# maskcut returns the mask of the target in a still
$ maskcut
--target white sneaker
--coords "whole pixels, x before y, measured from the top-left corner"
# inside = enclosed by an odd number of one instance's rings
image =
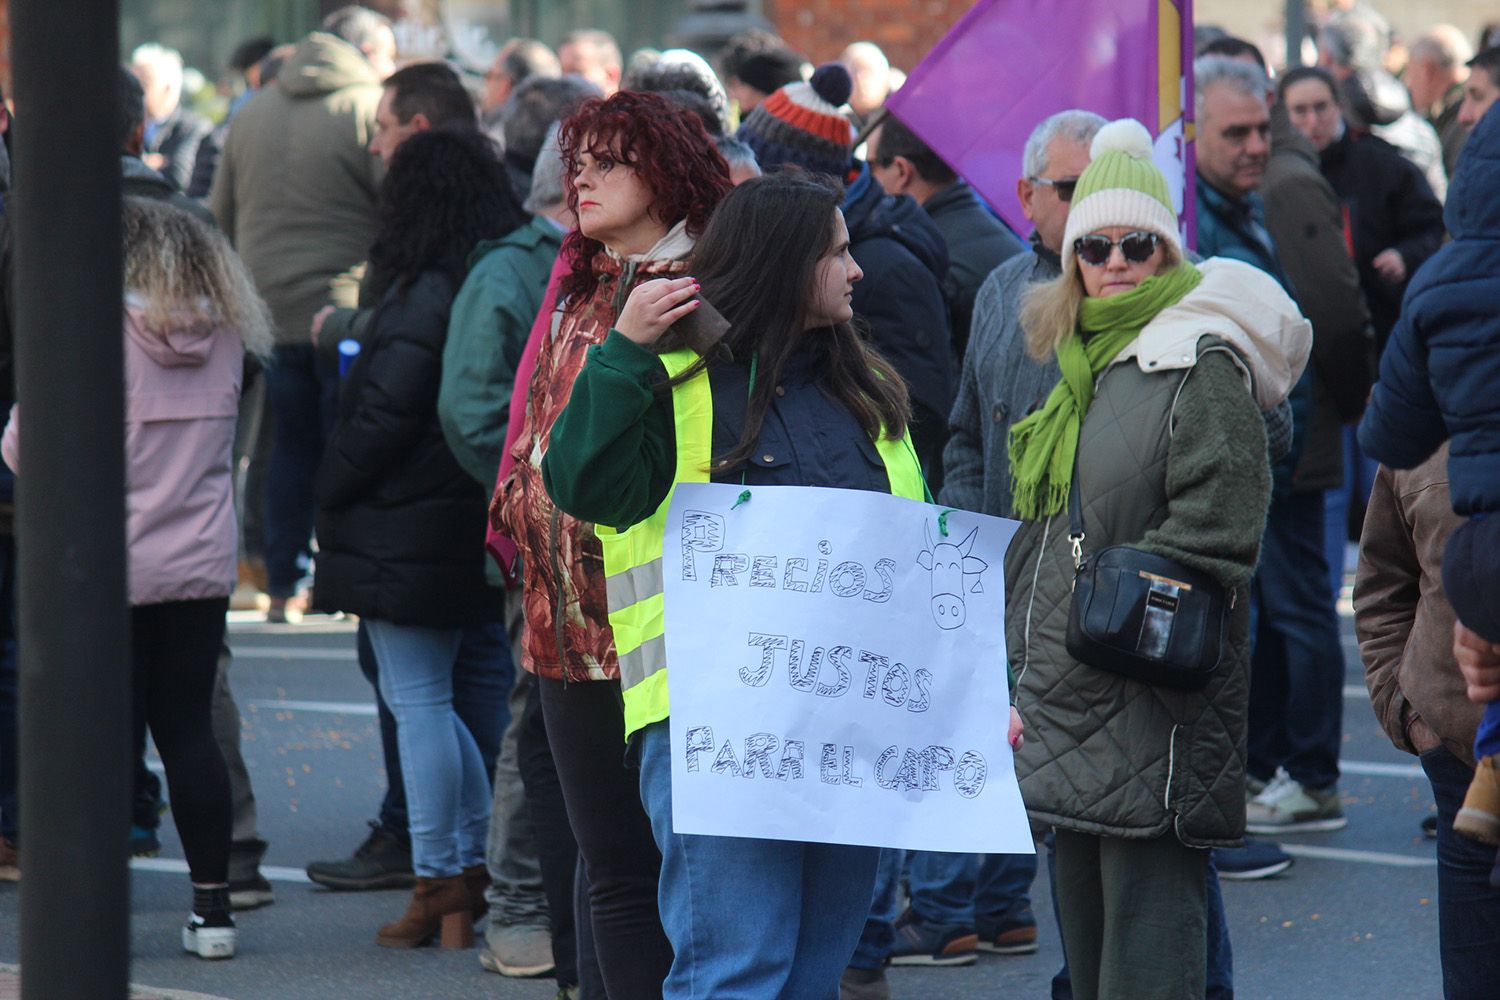
[[[213,960],[234,958],[237,941],[237,930],[232,921],[226,917],[227,927],[216,920],[214,926],[209,926],[205,918],[193,913],[182,930],[182,945],[184,950],[201,958]]]
[[[1279,771],[1272,781],[1257,795],[1247,803],[1247,833],[1270,835],[1304,832],[1327,832],[1343,829],[1347,824],[1337,786],[1320,790],[1308,788],[1293,779],[1283,771]]]

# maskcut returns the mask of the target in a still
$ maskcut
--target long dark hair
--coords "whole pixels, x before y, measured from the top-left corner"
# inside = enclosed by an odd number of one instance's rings
[[[621,91],[608,99],[589,99],[562,123],[558,141],[566,176],[567,204],[576,214],[579,197],[573,183],[580,153],[612,158],[634,169],[653,196],[652,215],[669,228],[684,220],[689,236],[698,236],[719,201],[731,186],[728,165],[713,143],[698,115],[655,94]],[[604,245],[576,229],[565,238],[562,252],[571,255],[572,269],[562,280],[561,292],[577,304],[591,296],[599,281],[592,262]]]
[[[702,294],[732,325],[720,343],[739,364],[755,358],[757,371],[740,440],[732,451],[715,459],[715,467],[733,468],[747,460],[756,448],[764,420],[789,359],[801,350],[810,351],[815,382],[829,395],[843,404],[872,438],[884,433],[899,438],[905,431],[911,410],[907,386],[891,365],[873,351],[850,323],[806,330],[819,262],[833,249],[835,214],[842,200],[842,188],[799,170],[785,170],[743,183],[728,194],[716,210],[696,246],[689,271],[702,285]],[[665,386],[676,386],[721,359],[704,357]],[[658,344],[664,352],[682,346],[682,339],[670,331]]]
[[[526,222],[527,216],[519,204],[491,140],[476,129],[440,128],[416,133],[402,143],[393,157],[379,193],[377,235],[370,251],[373,287],[381,297],[394,286],[401,294],[426,270],[439,269],[457,286],[465,277],[468,256],[479,241],[502,237]]]

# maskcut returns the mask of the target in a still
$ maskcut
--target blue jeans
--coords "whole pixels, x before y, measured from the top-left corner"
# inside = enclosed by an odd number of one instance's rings
[[[910,854],[898,849],[881,849],[870,909],[849,966],[861,969],[876,969],[883,966],[894,950],[894,923],[897,917],[897,905],[903,869]]]
[[[1251,588],[1257,614],[1253,649],[1249,709],[1248,772],[1260,780],[1269,780],[1281,766],[1301,785],[1321,789],[1337,784],[1342,722],[1344,667],[1336,609],[1328,584],[1329,574],[1323,541],[1323,493],[1314,492],[1273,500],[1262,544],[1261,560]]]
[[[998,921],[1030,907],[1029,890],[1037,869],[1036,855],[972,854],[925,852],[913,852],[910,861],[911,906],[917,917],[928,923],[974,927],[977,921]]]
[[[407,802],[414,871],[424,877],[449,877],[483,862],[489,815],[490,791],[487,772],[474,739],[454,709],[453,674],[463,636],[462,630],[401,625],[366,618],[364,624],[379,665],[379,688],[394,717]]]
[[[264,539],[269,595],[278,598],[292,597],[309,566],[315,509],[314,480],[324,445],[337,420],[338,380],[336,371],[320,360],[315,348],[310,344],[277,345],[266,371],[267,411],[273,423],[270,452],[267,464]]]
[[[453,706],[475,741],[488,775],[494,775],[494,766],[510,716],[508,697],[515,678],[515,667],[503,624],[497,623],[465,628],[453,672]],[[407,805],[395,720],[379,688],[378,664],[363,621],[357,632],[358,661],[363,675],[375,689],[380,736],[388,786],[378,814],[381,825],[404,841],[409,839]]]
[[[1453,821],[1475,772],[1444,747],[1437,747],[1421,755],[1421,763],[1431,785],[1438,812],[1437,854],[1440,948],[1445,1000],[1479,1000],[1493,996],[1500,979],[1500,951],[1494,944],[1500,940],[1500,891],[1490,885],[1490,871],[1495,863],[1495,849],[1453,831]]]
[[[1036,855],[964,854],[883,850],[871,907],[851,966],[868,970],[882,966],[893,950],[897,899],[903,864],[908,872],[912,912],[924,923],[975,928],[979,922],[997,923],[1010,919],[1030,920],[1030,887],[1037,871]]]
[[[640,735],[641,795],[663,858],[659,894],[662,921],[676,954],[663,988],[663,1000],[838,1000],[840,978],[854,951],[870,902],[880,850],[866,847],[676,834],[672,832],[671,767],[668,721],[648,726]]]
[[[1356,513],[1362,512],[1368,503],[1378,463],[1363,454],[1358,445],[1357,428],[1351,425],[1342,429],[1343,485],[1325,491],[1325,552],[1329,564],[1331,585],[1335,596],[1341,591],[1347,548],[1351,533],[1350,516],[1352,507]]]
[[[1205,1000],[1234,1000],[1233,984],[1232,949],[1219,879],[1210,852],[1206,885],[1206,979]],[[1064,964],[1052,979],[1050,1000],[1072,1000],[1073,995],[1067,960],[1064,953]],[[1055,875],[1055,853],[1053,837],[1049,832],[1044,841],[1047,850],[1049,883],[1053,905],[1054,920],[1061,926],[1056,900]]]

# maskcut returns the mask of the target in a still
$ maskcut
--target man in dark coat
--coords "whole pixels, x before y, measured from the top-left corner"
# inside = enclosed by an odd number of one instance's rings
[[[167,177],[180,192],[186,190],[191,179],[199,146],[213,130],[213,124],[181,104],[184,68],[181,55],[174,50],[150,42],[138,47],[132,55],[132,70],[140,81],[144,92],[147,117],[142,158],[146,164]]]
[[[1274,467],[1275,487],[1252,593],[1259,610],[1252,671],[1247,783],[1256,796],[1247,805],[1248,831],[1263,834],[1338,829],[1346,823],[1337,787],[1343,704],[1343,659],[1328,564],[1324,550],[1324,491],[1298,489],[1295,474],[1312,414],[1313,371],[1310,365],[1291,395],[1295,426],[1292,452]],[[1199,134],[1197,160],[1198,253],[1241,259],[1269,273],[1294,295],[1274,239],[1266,226],[1258,192],[1270,155],[1271,120],[1266,103],[1268,80],[1257,67],[1222,57],[1199,58],[1194,65]]]
[[[951,312],[954,358],[962,358],[969,336],[976,295],[988,275],[1003,261],[1026,249],[1021,240],[980,201],[969,184],[894,115],[888,115],[869,139],[869,160],[872,174],[888,195],[910,195],[927,213],[943,237],[949,257],[949,269],[942,288]]]
[[[1349,126],[1339,107],[1335,82],[1324,70],[1303,66],[1286,73],[1279,82],[1278,93],[1294,125],[1318,149],[1322,171],[1346,207],[1355,259],[1380,346],[1384,343],[1400,311],[1401,298],[1410,275],[1436,251],[1443,238],[1442,207],[1419,169],[1382,139]]]
[[[856,283],[852,303],[856,318],[867,326],[872,344],[906,380],[912,396],[913,419],[909,429],[931,490],[940,489],[942,449],[947,437],[947,414],[953,398],[953,359],[947,306],[940,285],[948,266],[948,255],[939,231],[919,205],[908,197],[888,196],[874,180],[867,165],[861,164],[859,173],[848,186],[843,207],[850,236],[850,251],[864,273],[863,281]]]

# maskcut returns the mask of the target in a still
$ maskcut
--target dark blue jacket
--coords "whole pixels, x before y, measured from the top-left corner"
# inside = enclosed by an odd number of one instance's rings
[[[1197,252],[1202,258],[1225,257],[1251,264],[1274,277],[1295,301],[1296,293],[1281,265],[1274,240],[1265,224],[1264,209],[1259,195],[1253,192],[1242,202],[1233,201],[1213,187],[1200,176],[1196,178],[1197,234]],[[1286,454],[1274,464],[1274,495],[1280,499],[1298,490],[1292,478],[1301,458],[1314,413],[1314,378],[1309,364],[1288,397],[1293,419],[1292,443]]]
[[[863,279],[854,285],[852,307],[857,319],[867,326],[871,345],[906,379],[912,398],[914,414],[911,430],[918,455],[934,492],[939,488],[941,455],[947,435],[947,418],[953,399],[956,364],[952,355],[948,308],[940,286],[948,270],[948,255],[942,236],[925,211],[911,197],[886,195],[870,174],[868,165],[860,164],[860,175],[848,186],[843,209],[851,241],[851,253],[863,272]]]
[[[1450,187],[1444,217],[1451,239],[1411,279],[1395,329],[1381,359],[1379,379],[1359,428],[1359,442],[1366,453],[1393,468],[1415,468],[1450,437],[1449,478],[1453,508],[1459,515],[1500,510],[1500,113],[1492,107],[1464,144]]]

